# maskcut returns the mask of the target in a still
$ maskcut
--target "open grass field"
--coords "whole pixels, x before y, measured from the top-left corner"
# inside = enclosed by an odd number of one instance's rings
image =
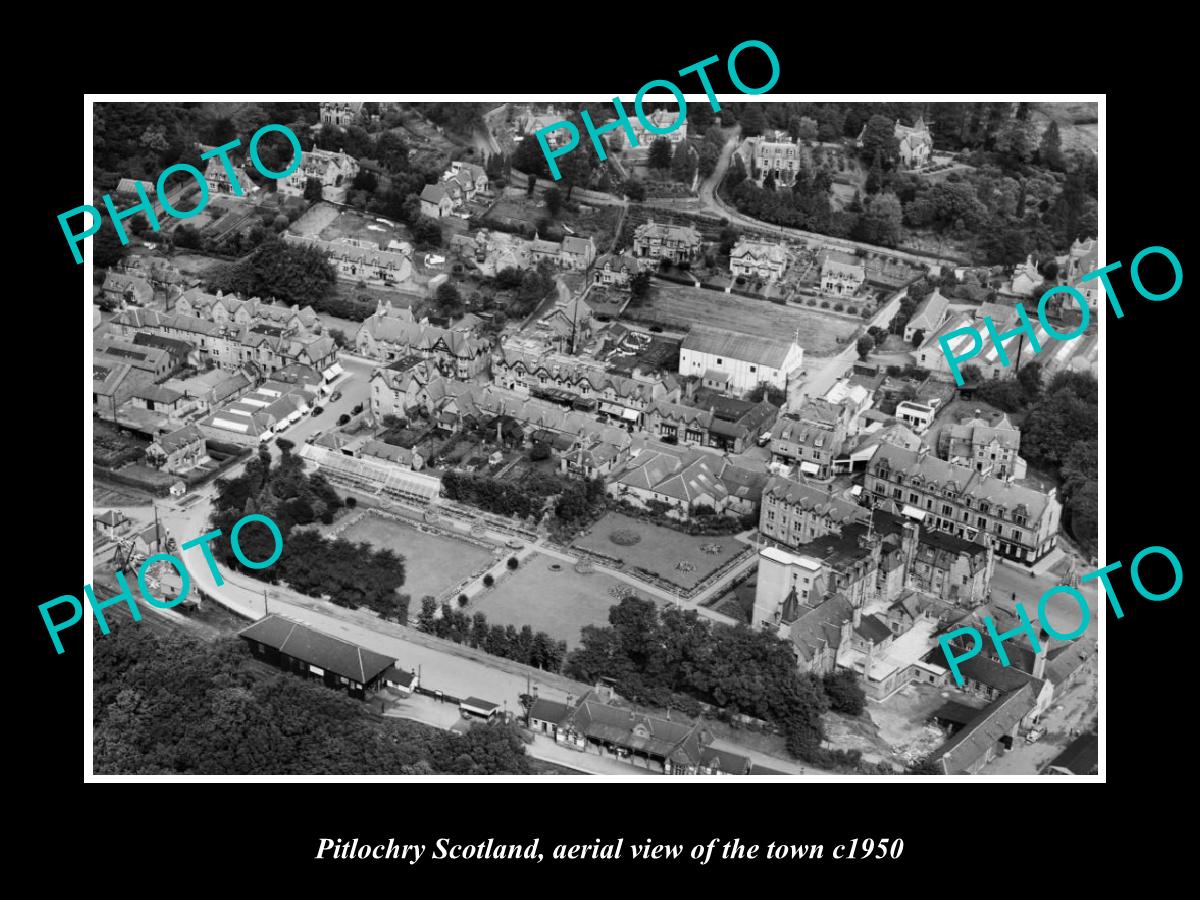
[[[735,556],[744,546],[731,536],[691,536],[611,511],[598,521],[586,534],[575,541],[574,546],[623,560],[628,565],[644,568],[685,589],[690,589],[714,570]],[[625,546],[612,541],[611,534],[620,531],[634,532],[641,538],[636,544]],[[723,550],[719,553],[708,554],[700,548],[705,545],[719,545]],[[677,570],[676,565],[681,562],[689,563],[694,567],[691,571]]]
[[[512,624],[518,628],[527,624],[535,631],[544,631],[556,640],[566,640],[569,649],[579,645],[581,628],[587,624],[607,625],[609,608],[620,602],[607,591],[623,583],[603,573],[584,575],[577,574],[571,565],[544,554],[532,554],[515,573],[506,573],[495,587],[475,596],[468,611],[483,611],[490,624]],[[551,570],[550,565],[560,565],[560,571]]]
[[[848,338],[860,324],[848,318],[734,295],[658,282],[652,289],[649,302],[635,311],[638,319],[682,330],[698,324],[720,329],[779,339],[799,331],[799,342],[806,354],[823,356],[835,354],[843,348],[836,340]]]
[[[367,542],[378,548],[388,547],[405,558],[406,578],[402,590],[413,598],[414,609],[419,609],[420,598],[426,595],[437,595],[491,562],[491,554],[476,545],[450,537],[427,534],[394,520],[368,513],[344,531],[340,536],[352,542]]]
[[[319,236],[322,240],[335,241],[345,238],[353,238],[377,243],[381,249],[386,249],[389,240],[406,241],[412,240],[404,226],[388,224],[377,221],[375,216],[355,211],[343,211],[321,229]]]

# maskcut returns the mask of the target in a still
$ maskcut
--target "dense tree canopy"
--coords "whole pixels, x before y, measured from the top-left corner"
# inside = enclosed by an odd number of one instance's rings
[[[218,479],[211,526],[220,529],[224,537],[214,542],[214,555],[225,565],[269,582],[285,581],[294,589],[311,596],[328,596],[333,603],[350,607],[367,606],[387,618],[404,620],[407,599],[397,593],[405,579],[404,561],[389,549],[375,550],[368,544],[354,545],[342,539],[328,540],[313,531],[295,529],[317,521],[330,522],[342,501],[322,474],[306,475],[301,458],[291,453],[291,442],[279,437],[281,460],[272,466],[270,451],[265,447],[249,460],[242,475],[233,479]],[[275,522],[283,536],[283,550],[279,559],[267,569],[252,569],[241,565],[227,539],[238,519],[250,513],[264,514]],[[276,545],[266,525],[250,522],[239,532],[239,545],[249,560],[260,561],[270,558]]]
[[[248,297],[254,296],[275,298],[290,304],[319,305],[331,295],[336,283],[336,274],[325,253],[315,247],[290,244],[278,238],[271,238],[249,257],[219,268],[208,278],[207,289],[213,291],[235,292]]]
[[[777,723],[787,736],[789,752],[799,756],[817,752],[824,737],[821,716],[828,706],[820,681],[797,671],[795,658],[788,643],[772,635],[740,626],[713,625],[693,611],[658,605],[636,596],[626,598],[609,610],[609,626],[584,626],[581,645],[568,656],[565,669],[567,675],[589,683],[603,677],[614,678],[618,692],[632,700],[664,706],[677,704],[680,694]]]
[[[402,719],[378,719],[370,716],[362,702],[289,673],[263,673],[239,639],[224,639],[212,644],[181,636],[161,637],[142,625],[118,624],[109,636],[95,644],[93,673],[95,720],[93,740],[95,771],[100,774],[272,775],[277,774],[530,774],[529,764],[516,728],[507,725],[477,726],[462,735]]]

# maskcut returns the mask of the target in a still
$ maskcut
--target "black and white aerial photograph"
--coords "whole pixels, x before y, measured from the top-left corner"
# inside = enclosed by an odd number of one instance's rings
[[[684,108],[665,91],[613,101],[395,100],[90,100],[90,199],[62,224],[62,253],[90,284],[91,593],[43,610],[49,647],[70,629],[91,632],[91,774],[106,776],[525,776],[596,781],[668,776],[867,780],[898,776],[1097,776],[1099,759],[1099,621],[1109,605],[1093,571],[1100,568],[1099,323],[1109,303],[1100,279],[1102,102],[945,99],[806,102],[802,94],[721,93],[718,111],[689,80]]]

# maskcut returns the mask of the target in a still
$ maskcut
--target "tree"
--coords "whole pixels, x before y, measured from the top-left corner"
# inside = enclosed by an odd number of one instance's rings
[[[866,194],[871,195],[877,193],[883,188],[883,181],[884,177],[883,173],[881,152],[876,150],[864,187]]]
[[[640,202],[645,199],[646,193],[644,184],[639,180],[635,178],[631,178],[626,181],[624,185],[624,194],[630,200],[636,202]]]
[[[911,775],[924,775],[931,776],[936,775],[940,776],[946,774],[940,759],[931,755],[923,758],[915,762],[906,770],[906,774]]]
[[[493,586],[495,580],[493,575],[489,572],[484,575],[482,581],[485,587],[489,588]]]
[[[895,122],[886,116],[874,115],[869,119],[863,132],[860,153],[863,160],[873,160],[878,152],[883,165],[888,166],[892,165],[898,157],[899,147],[899,142],[895,135]]]
[[[630,289],[632,298],[639,301],[645,298],[649,291],[651,284],[651,274],[647,271],[641,271],[630,277]]]
[[[340,349],[344,348],[350,345],[349,339],[342,329],[331,329],[328,334],[334,341],[336,346]]]
[[[863,712],[866,702],[866,696],[855,673],[843,669],[826,674],[823,680],[823,688],[833,710],[852,716],[858,716]]]
[[[325,253],[316,247],[291,244],[273,236],[261,245],[251,256],[217,269],[207,279],[207,289],[234,292],[247,296],[272,297],[303,306],[319,304],[333,292],[336,282],[336,274]]]
[[[514,556],[508,559],[506,565],[509,570],[516,570],[519,566],[519,560]]]
[[[689,145],[686,140],[681,140],[676,144],[671,163],[671,172],[673,180],[685,184],[690,184],[693,178],[695,167]]]
[[[751,103],[743,106],[740,115],[740,120],[743,136],[750,137],[761,135],[767,128],[766,118],[759,104]]]
[[[93,265],[98,268],[109,268],[116,265],[124,256],[127,251],[127,247],[121,243],[114,227],[110,228],[102,226],[92,239],[93,247]]]
[[[434,596],[427,595],[422,598],[421,605],[421,611],[418,617],[417,623],[420,630],[424,632],[431,633],[435,632],[435,624],[437,620],[438,605]]]
[[[867,360],[871,352],[875,347],[875,341],[868,335],[863,335],[857,340],[856,347],[860,360]]]
[[[970,385],[977,384],[983,381],[984,377],[981,369],[977,366],[973,364],[965,364],[960,371],[965,385]]]
[[[722,228],[719,234],[719,250],[722,255],[729,255],[734,247],[740,239],[740,233],[736,228],[727,225]]]
[[[914,348],[919,348],[924,341],[925,337],[925,329],[917,329],[913,335],[911,343]],[[965,366],[963,371],[964,381],[966,381]],[[975,371],[978,371],[977,366]]]
[[[1055,171],[1063,171],[1065,167],[1061,146],[1061,138],[1058,123],[1052,120],[1041,136],[1038,148],[1038,158],[1041,164]]]
[[[657,138],[651,144],[648,152],[647,163],[650,168],[664,170],[670,167],[672,155],[672,144],[667,138]]]
[[[303,193],[304,200],[315,203],[323,199],[323,186],[321,181],[317,178],[313,177],[308,177]]]
[[[551,187],[544,192],[543,197],[546,209],[553,215],[557,215],[562,210],[563,204],[563,193],[556,187]]]
[[[1034,359],[1025,363],[1018,372],[1017,379],[1029,401],[1032,402],[1038,398],[1042,390],[1041,375],[1042,364]]]

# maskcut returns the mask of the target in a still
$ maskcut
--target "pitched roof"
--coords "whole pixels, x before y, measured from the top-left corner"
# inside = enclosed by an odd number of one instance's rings
[[[442,200],[447,197],[447,191],[441,184],[434,184],[432,185],[426,185],[423,189],[420,196],[420,200],[435,204],[440,204]]]
[[[942,460],[928,453],[907,450],[889,443],[881,443],[868,464],[872,472],[878,464],[885,461],[891,469],[900,469],[909,479],[919,475],[926,485],[934,485],[939,491],[950,485],[959,492],[978,500],[986,500],[994,507],[1001,507],[1010,512],[1023,505],[1031,522],[1039,519],[1050,505],[1058,501],[1044,493],[988,475],[984,475],[969,467]]]
[[[1063,768],[1077,775],[1085,775],[1094,774],[1098,766],[1098,735],[1090,733],[1081,735],[1048,764],[1048,767]]]
[[[758,336],[708,328],[694,325],[682,342],[681,349],[750,362],[776,369],[782,368],[794,342],[775,340]]]
[[[532,719],[563,724],[567,719],[571,711],[571,707],[564,703],[539,697],[530,709],[529,716]]]
[[[764,496],[771,496],[791,505],[799,505],[801,509],[811,510],[840,522],[868,521],[871,513],[866,508],[845,500],[818,486],[778,476],[771,476],[763,492]]]
[[[937,327],[946,315],[949,304],[949,300],[941,294],[939,290],[935,289],[921,302],[908,322],[908,327],[928,330]]]
[[[731,252],[731,259],[766,260],[776,263],[785,263],[787,256],[785,247],[778,243],[759,241],[741,238]]]
[[[791,640],[797,652],[804,661],[809,662],[824,648],[829,647],[835,650],[840,646],[842,626],[853,619],[853,608],[849,600],[840,593],[834,593],[814,606],[800,607],[799,616],[791,625],[789,632]]]
[[[850,270],[852,274],[862,275],[865,271],[864,260],[856,255],[842,251],[828,249],[820,251],[818,255],[818,261],[822,270],[845,271]]]
[[[982,710],[972,722],[965,726],[935,752],[941,760],[946,775],[967,774],[972,766],[998,742],[1003,735],[1010,734],[1015,726],[1033,707],[1035,700],[1031,684],[1027,683],[997,700]]]
[[[170,453],[199,441],[204,441],[204,435],[195,424],[189,424],[169,434],[161,435],[156,442],[165,452]]]
[[[274,648],[287,655],[365,685],[394,665],[395,660],[346,641],[324,634],[292,620],[272,614],[241,630],[239,636]]]

